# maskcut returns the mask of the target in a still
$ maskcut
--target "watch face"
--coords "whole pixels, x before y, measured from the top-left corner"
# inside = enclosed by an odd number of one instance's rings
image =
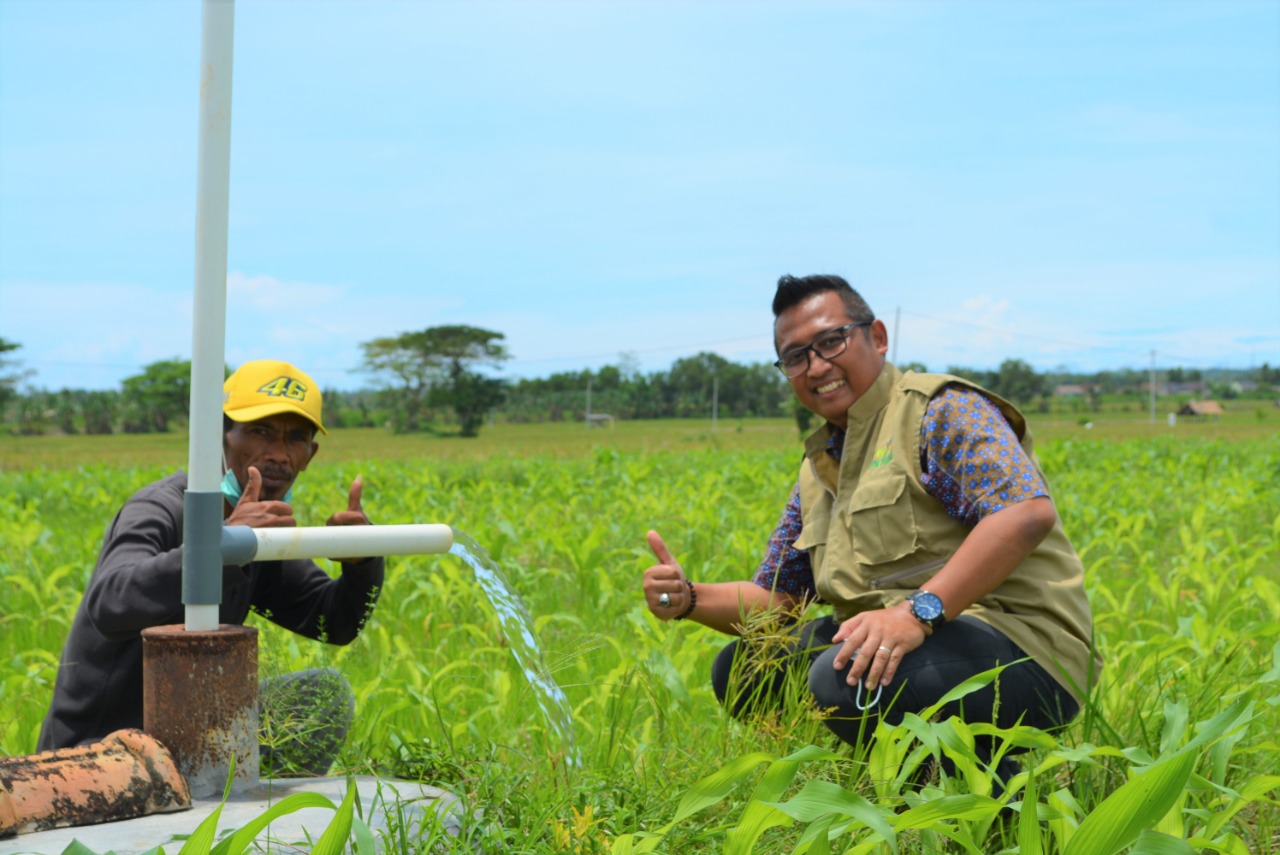
[[[944,612],[943,603],[937,595],[922,590],[912,596],[912,613],[921,620],[932,622],[943,616]]]

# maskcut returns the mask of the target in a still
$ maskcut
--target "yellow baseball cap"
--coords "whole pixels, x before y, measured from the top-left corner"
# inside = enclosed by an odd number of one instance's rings
[[[319,387],[307,374],[289,363],[272,360],[255,360],[240,366],[224,383],[224,414],[236,422],[247,422],[282,413],[297,413],[312,422],[323,433],[328,433],[322,422],[322,395]]]

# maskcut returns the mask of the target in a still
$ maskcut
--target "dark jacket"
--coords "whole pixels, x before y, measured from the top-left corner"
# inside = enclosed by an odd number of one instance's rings
[[[181,597],[183,518],[183,496],[187,483],[186,472],[175,473],[138,491],[118,513],[107,531],[100,556],[74,619],[58,671],[52,703],[39,738],[38,751],[71,746],[99,739],[120,728],[143,727],[142,629],[183,623],[184,613]],[[385,562],[379,557],[360,564],[341,564],[342,574],[335,579],[311,560],[266,561],[222,568],[221,624],[242,624],[251,610],[296,633],[344,646],[357,636],[382,587]]]

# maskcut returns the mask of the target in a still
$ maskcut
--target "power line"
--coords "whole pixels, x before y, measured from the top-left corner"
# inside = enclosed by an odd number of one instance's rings
[[[1087,344],[1023,332],[1003,327],[993,327],[972,322],[940,317],[918,313],[905,311],[900,314],[950,325],[965,327],[1027,340],[1060,345],[1078,350],[1093,352],[1109,352],[1129,353],[1145,357],[1150,351],[1149,347],[1144,349],[1118,345],[1109,345]],[[1160,356],[1184,363],[1192,363],[1204,360],[1169,353],[1161,349]],[[1183,331],[1171,331],[1172,335]]]

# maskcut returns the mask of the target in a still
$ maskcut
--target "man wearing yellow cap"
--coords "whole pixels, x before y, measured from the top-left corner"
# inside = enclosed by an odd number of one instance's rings
[[[142,728],[142,629],[182,622],[183,496],[187,486],[186,472],[177,472],[140,490],[126,502],[107,530],[100,556],[73,622],[38,745],[40,751],[91,742],[121,728]],[[316,432],[324,433],[321,390],[307,374],[287,363],[263,360],[243,364],[224,384],[224,524],[271,528],[297,525],[289,500],[295,481],[317,453]],[[263,561],[223,567],[220,623],[242,624],[251,610],[303,636],[345,646],[357,636],[383,587],[384,561],[378,558],[344,560],[336,578],[310,560]],[[314,708],[300,717],[309,720],[290,750],[288,736],[275,735],[263,754],[264,768],[324,774],[341,744],[353,713],[350,689],[336,672],[316,670],[263,683],[264,710],[278,702],[290,707],[291,716],[298,717],[300,707]],[[350,487],[346,508],[330,516],[326,525],[369,525],[361,504],[362,483],[358,476]]]

